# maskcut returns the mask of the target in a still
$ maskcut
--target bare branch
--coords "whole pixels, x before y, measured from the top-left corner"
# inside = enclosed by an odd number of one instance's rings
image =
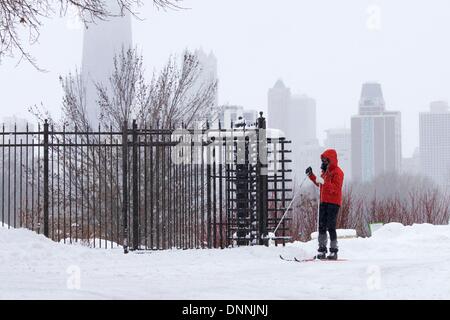
[[[111,17],[122,16],[128,12],[135,15],[135,9],[143,4],[141,0],[115,0],[120,11],[116,12],[112,12],[104,0],[60,0],[56,1],[52,0],[0,0],[0,60],[6,56],[13,57],[20,53],[20,60],[26,60],[39,70],[42,71],[33,57],[26,49],[27,45],[33,45],[38,41],[40,34],[40,30],[45,19],[49,19],[55,16],[59,13],[59,16],[66,16],[69,5],[76,8],[80,18],[85,25],[92,23],[98,20],[105,20]],[[183,0],[153,0],[154,5],[160,8],[179,9],[178,2]],[[26,37],[25,41],[22,37]]]

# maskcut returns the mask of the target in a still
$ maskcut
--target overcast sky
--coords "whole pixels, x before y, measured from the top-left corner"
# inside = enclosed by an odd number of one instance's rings
[[[208,52],[212,50],[219,60],[219,102],[242,105],[247,108],[267,110],[267,91],[280,77],[293,93],[306,94],[317,100],[318,127],[319,140],[323,140],[327,128],[350,126],[350,117],[356,113],[362,82],[377,81],[382,83],[387,109],[402,111],[402,134],[403,156],[410,156],[418,144],[418,112],[427,110],[432,100],[448,100],[450,96],[450,2],[446,0],[341,0],[185,0],[184,5],[190,10],[170,11],[156,11],[148,0],[146,6],[140,9],[140,17],[146,20],[133,22],[133,40],[144,55],[148,71],[161,67],[171,53],[181,53],[185,47],[192,49],[201,47]],[[17,59],[6,59],[0,66],[0,117],[16,114],[28,118],[27,106],[42,103],[55,113],[60,109],[61,93],[58,77],[80,67],[82,50],[82,30],[66,18],[46,21],[41,31],[40,43],[30,49],[47,73],[40,73],[24,61],[17,66]]]

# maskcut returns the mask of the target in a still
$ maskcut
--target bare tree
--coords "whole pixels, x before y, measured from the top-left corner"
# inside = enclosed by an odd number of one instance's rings
[[[67,10],[70,6],[74,7],[77,11],[81,20],[86,26],[90,23],[94,23],[99,20],[105,20],[112,17],[123,15],[127,12],[135,14],[135,8],[142,5],[142,0],[116,0],[120,12],[112,12],[104,0],[60,0],[56,1],[50,0],[2,0],[0,3],[0,59],[6,55],[14,56],[17,52],[21,55],[21,59],[26,59],[35,67],[40,70],[34,58],[26,49],[27,43],[32,45],[38,41],[43,21],[57,15],[64,16],[67,14]],[[180,8],[177,4],[180,0],[153,0],[153,4],[159,8]],[[21,37],[23,33],[27,34],[28,40],[24,41]]]
[[[197,57],[186,50],[180,67],[176,57],[170,57],[167,63],[159,74],[154,73],[150,83],[146,83],[144,75],[143,58],[134,50],[130,49],[126,51],[124,49],[114,60],[114,70],[107,84],[101,83],[97,84],[101,114],[100,121],[106,125],[110,124],[120,128],[125,121],[130,122],[133,116],[141,126],[172,128],[183,125],[190,126],[196,121],[206,120],[210,113],[215,97],[217,81],[205,82],[201,83],[199,77],[202,71]],[[199,87],[195,87],[199,83]]]
[[[142,55],[138,54],[136,49],[122,50],[114,59],[113,70],[108,81],[96,83],[98,98],[97,102],[100,109],[99,123],[106,127],[111,126],[115,129],[120,129],[125,121],[130,122],[135,118],[140,126],[171,128],[184,126],[188,127],[193,125],[196,121],[205,121],[214,117],[211,113],[217,88],[217,80],[203,82],[199,79],[202,70],[196,55],[188,51],[184,52],[180,66],[177,56],[171,56],[166,64],[159,73],[155,72],[149,83],[145,78],[145,71]],[[54,119],[44,108],[35,106],[30,108],[30,112],[41,121],[48,119],[50,123],[59,129],[69,124],[74,127],[86,131],[93,130],[87,116],[86,95],[86,84],[79,72],[60,78],[64,94],[62,105],[62,119],[58,120]]]
[[[52,132],[60,132],[52,135],[52,145],[49,150],[52,166],[50,194],[59,194],[59,190],[68,190],[64,197],[52,197],[50,206],[57,209],[56,217],[71,210],[70,204],[77,204],[79,212],[97,212],[97,215],[86,218],[81,215],[76,220],[58,220],[52,219],[51,230],[52,237],[57,240],[70,237],[70,231],[85,240],[103,234],[104,239],[119,241],[119,226],[121,222],[118,213],[122,205],[119,191],[123,189],[120,173],[112,169],[123,160],[122,149],[117,147],[106,147],[107,144],[120,145],[123,135],[112,134],[113,130],[121,132],[124,121],[129,122],[136,118],[141,127],[171,129],[184,125],[189,126],[196,120],[205,119],[214,100],[217,86],[217,81],[198,84],[201,71],[197,57],[189,52],[184,53],[181,64],[172,56],[161,72],[153,74],[151,82],[147,82],[144,75],[143,59],[134,48],[119,53],[114,59],[113,70],[108,80],[104,83],[97,83],[98,105],[101,111],[99,122],[112,133],[100,136],[89,122],[87,115],[85,82],[78,71],[60,79],[64,94],[62,104],[62,119],[53,119],[50,114],[41,108],[35,107],[30,110],[40,120],[48,119]],[[152,148],[152,153],[147,155],[147,151],[140,149],[139,156],[143,166],[140,175],[158,177],[159,181],[166,181],[168,177],[168,168],[174,169],[175,164],[170,161],[169,148]],[[162,194],[174,193],[179,184],[175,183],[168,184],[162,183],[141,192],[146,192],[140,201],[153,197],[158,204],[165,199],[160,199]],[[170,134],[155,136],[153,141],[170,142]],[[160,217],[161,212],[157,210],[153,212],[162,226],[170,222]],[[107,235],[101,228],[103,220],[107,219],[109,227]],[[177,191],[180,195],[184,192],[184,199],[190,199],[187,189]],[[76,146],[62,147],[72,142],[76,142]],[[67,134],[74,129],[77,134]]]

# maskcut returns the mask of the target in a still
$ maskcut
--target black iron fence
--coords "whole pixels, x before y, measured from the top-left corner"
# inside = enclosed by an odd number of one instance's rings
[[[109,248],[123,246],[125,251],[146,249],[155,250],[177,248],[223,248],[238,245],[267,244],[269,232],[277,226],[291,199],[290,161],[287,156],[289,143],[284,137],[271,137],[265,128],[265,120],[261,115],[255,129],[237,128],[231,130],[217,129],[185,129],[180,130],[139,127],[135,120],[131,126],[125,123],[121,130],[105,129],[94,132],[65,128],[56,130],[46,122],[35,130],[28,128],[2,128],[0,135],[0,203],[1,224],[14,228],[28,228],[59,242],[71,243],[79,242],[95,247]],[[289,218],[283,220],[275,239],[277,244],[289,241]]]

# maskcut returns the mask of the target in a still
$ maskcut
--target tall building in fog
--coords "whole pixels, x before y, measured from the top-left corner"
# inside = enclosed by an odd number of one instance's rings
[[[254,126],[256,127],[256,123],[259,116],[258,111],[253,109],[245,109],[243,112],[243,117],[247,125]]]
[[[202,48],[195,50],[194,53],[198,60],[200,70],[199,75],[190,89],[193,95],[194,95],[203,87],[207,86],[212,83],[218,81],[218,62],[216,57],[212,51],[208,54],[205,53]],[[220,115],[218,97],[218,85],[215,91],[213,102],[210,108],[207,112],[209,113],[208,117],[214,128],[218,126],[218,118]]]
[[[420,158],[420,165],[422,173],[427,175],[432,178],[435,182],[444,187],[450,187],[450,110],[447,102],[439,101],[431,103],[429,112],[424,112],[419,114],[420,140],[419,146]]]
[[[89,24],[87,29],[84,30],[82,68],[81,72],[86,90],[86,107],[89,120],[94,127],[98,124],[99,108],[97,102],[97,96],[96,83],[102,83],[107,87],[109,82],[109,78],[113,69],[113,62],[114,56],[120,53],[123,47],[126,52],[132,45],[132,36],[131,17],[128,12],[122,17],[112,17],[104,21],[96,21],[96,23]],[[119,8],[116,0],[105,0],[111,13],[119,13]]]
[[[303,176],[306,167],[311,166],[317,171],[320,166],[320,155],[323,150],[319,145],[316,130],[316,103],[314,99],[304,95],[292,95],[290,89],[286,87],[282,80],[278,80],[275,84],[273,88],[269,89],[268,96],[268,128],[281,130],[285,135],[288,140],[292,141],[291,145],[294,175],[298,177]]]
[[[306,95],[292,95],[288,110],[289,117],[293,122],[289,122],[290,128],[289,136],[291,139],[295,139],[296,143],[303,145],[318,145],[316,118],[316,101]]]
[[[351,179],[351,130],[346,128],[338,128],[326,130],[326,138],[323,146],[327,149],[331,148],[337,150],[339,165],[344,172],[345,176],[345,182],[349,182]]]
[[[400,172],[404,174],[413,175],[422,175],[420,161],[420,149],[416,147],[411,157],[403,157],[402,159],[402,163]]]
[[[282,80],[278,80],[275,84],[273,88],[269,89],[268,96],[268,116],[267,123],[268,127],[276,129],[283,131],[288,136],[288,123],[286,122],[288,110],[291,102],[291,93],[290,89],[286,87]]]
[[[200,74],[197,80],[196,86],[199,87],[204,84],[213,82],[218,80],[218,63],[216,57],[212,51],[208,55],[200,48],[195,51],[195,54],[198,59],[200,68],[201,69]],[[218,104],[218,93],[216,89],[215,99],[213,107],[217,108]]]
[[[14,221],[19,225],[20,214],[19,210],[14,211],[14,203],[16,208],[20,208],[20,203],[23,203],[27,198],[25,198],[26,178],[32,172],[25,172],[24,167],[31,168],[34,161],[34,172],[38,172],[38,163],[39,159],[37,153],[30,145],[18,148],[0,147],[1,160],[0,161],[0,208],[3,212],[0,216],[0,224],[5,223],[14,226]],[[0,126],[1,131],[4,127],[5,132],[13,132],[15,131],[20,133],[28,131],[32,132],[38,129],[25,119],[13,116],[4,118]],[[12,136],[6,135],[5,140],[0,139],[0,144],[5,143],[5,145],[16,143],[20,145],[26,144],[26,142],[31,143],[31,138],[23,134],[19,134]],[[31,203],[31,198],[28,194],[28,201]]]
[[[371,180],[379,175],[390,172],[397,172],[400,168],[402,158],[401,155],[401,117],[400,112],[390,111],[386,111],[381,85],[377,83],[365,83],[362,87],[361,97],[359,103],[359,114],[352,117],[351,122],[351,133],[352,137],[351,142],[352,154],[351,158],[352,168],[352,179],[358,181],[366,182]]]

